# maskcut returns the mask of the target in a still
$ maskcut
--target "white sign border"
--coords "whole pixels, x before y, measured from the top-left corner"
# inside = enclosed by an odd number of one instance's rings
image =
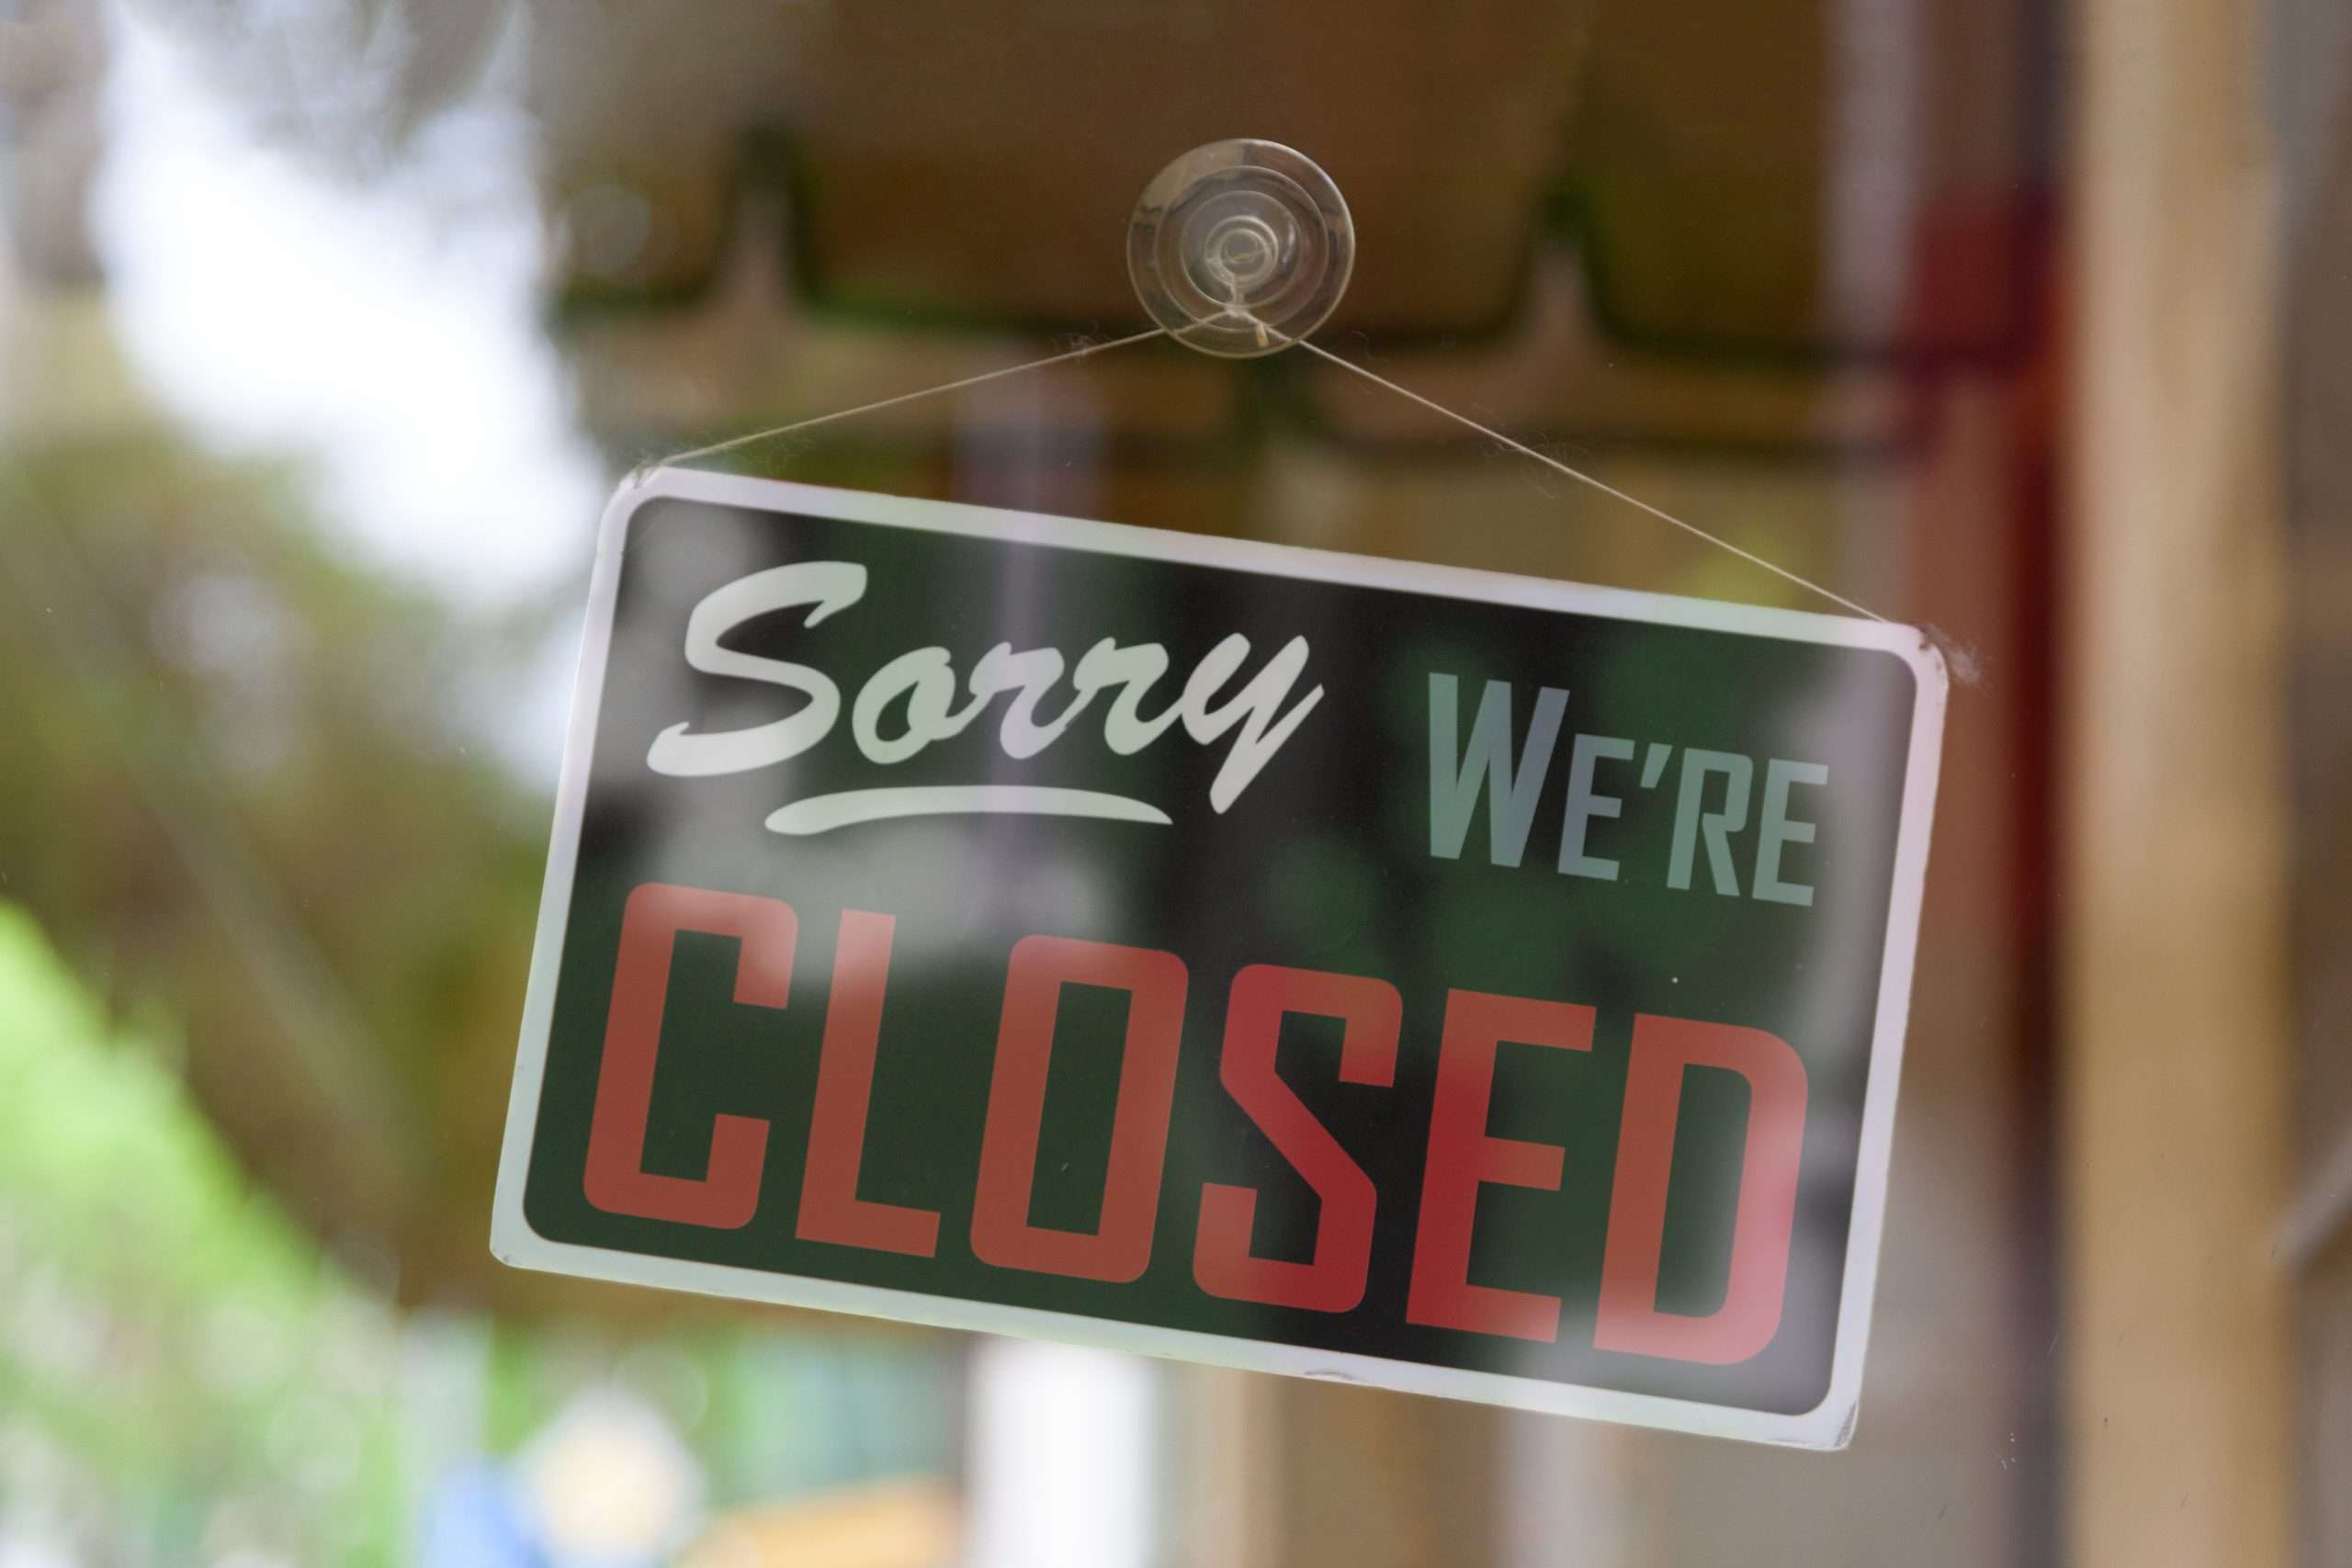
[[[601,525],[494,1200],[490,1248],[506,1265],[594,1279],[995,1334],[1027,1337],[1640,1426],[1816,1450],[1843,1449],[1855,1429],[1884,1215],[1887,1174],[1949,686],[1945,662],[1928,637],[1911,626],[1657,594],[690,469],[659,468],[616,490]],[[556,1242],[536,1234],[522,1210],[623,557],[630,519],[641,505],[664,498],[1081,549],[1105,555],[1225,567],[1270,575],[1891,652],[1912,669],[1917,689],[1830,1382],[1823,1401],[1807,1412],[1779,1414],[1012,1306]]]

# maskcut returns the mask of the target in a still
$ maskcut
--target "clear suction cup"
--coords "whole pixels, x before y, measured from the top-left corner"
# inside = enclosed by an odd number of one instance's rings
[[[1264,140],[1238,139],[1202,146],[1171,162],[1146,187],[1131,219],[1127,258],[1133,285],[1151,319],[1192,347],[1220,356],[1249,357],[1275,353],[1324,322],[1345,291],[1352,265],[1355,231],[1336,183],[1310,159],[1288,147]]]

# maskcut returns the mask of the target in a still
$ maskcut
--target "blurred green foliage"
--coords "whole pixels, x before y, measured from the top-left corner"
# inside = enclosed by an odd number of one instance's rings
[[[835,1334],[798,1340],[748,1324],[632,1342],[584,1325],[498,1326],[480,1315],[435,1317],[420,1337],[392,1305],[332,1259],[249,1178],[187,1091],[167,1026],[120,1027],[65,966],[28,914],[0,904],[0,1562],[17,1547],[70,1561],[128,1564],[239,1562],[368,1565],[402,1562],[436,1481],[489,1454],[515,1455],[583,1394],[617,1388],[656,1412],[685,1442],[722,1507],[950,1470],[957,1428],[956,1358],[940,1343]]]
[[[22,911],[0,906],[0,1507],[13,1529],[73,1543],[75,1561],[162,1562],[225,1559],[241,1550],[292,1562],[390,1562],[397,1512],[393,1404],[398,1340],[390,1311],[333,1266],[247,1179],[189,1098],[157,1038],[116,1032]]]
[[[484,742],[574,599],[499,619],[467,615],[350,558],[305,509],[292,475],[205,456],[160,433],[36,447],[0,470],[0,895],[29,907],[79,970],[118,1008],[164,1007],[185,1043],[187,1080],[242,1157],[304,1221],[413,1300],[503,1289],[485,1257],[486,1215],[544,850],[546,797]]]

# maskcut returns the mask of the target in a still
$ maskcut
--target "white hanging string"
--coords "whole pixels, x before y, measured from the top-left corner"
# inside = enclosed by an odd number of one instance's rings
[[[1322,359],[1452,421],[1508,449],[1690,534],[1852,612],[1875,621],[1887,622],[1888,618],[1847,597],[1573,467],[1304,339],[1291,339],[1292,343]]]
[[[986,372],[760,431],[669,456],[650,466],[662,467],[681,464],[815,427],[1097,355],[1170,334],[1166,328],[1158,327],[1114,340],[1085,344],[1061,354]]]
[[[1828,588],[1569,465],[1302,337],[1292,337],[1236,306],[1199,325],[1205,327],[1228,317],[1238,317],[1259,330],[1261,343],[1269,335],[1306,352],[1560,474],[1683,531],[1856,615],[1886,624],[1889,618]],[[1182,340],[1185,329],[1155,328],[1125,336],[1083,344],[1069,351],[755,432],[670,456],[649,467],[679,465],[854,417],[1052,367],[1163,337]]]

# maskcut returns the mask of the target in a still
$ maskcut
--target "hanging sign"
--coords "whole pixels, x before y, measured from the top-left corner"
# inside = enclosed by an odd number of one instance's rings
[[[494,1249],[518,1266],[1814,1447],[1844,1442],[1859,1395],[1946,689],[1942,663],[1914,628],[667,469],[616,498],[601,541],[497,1196]]]

